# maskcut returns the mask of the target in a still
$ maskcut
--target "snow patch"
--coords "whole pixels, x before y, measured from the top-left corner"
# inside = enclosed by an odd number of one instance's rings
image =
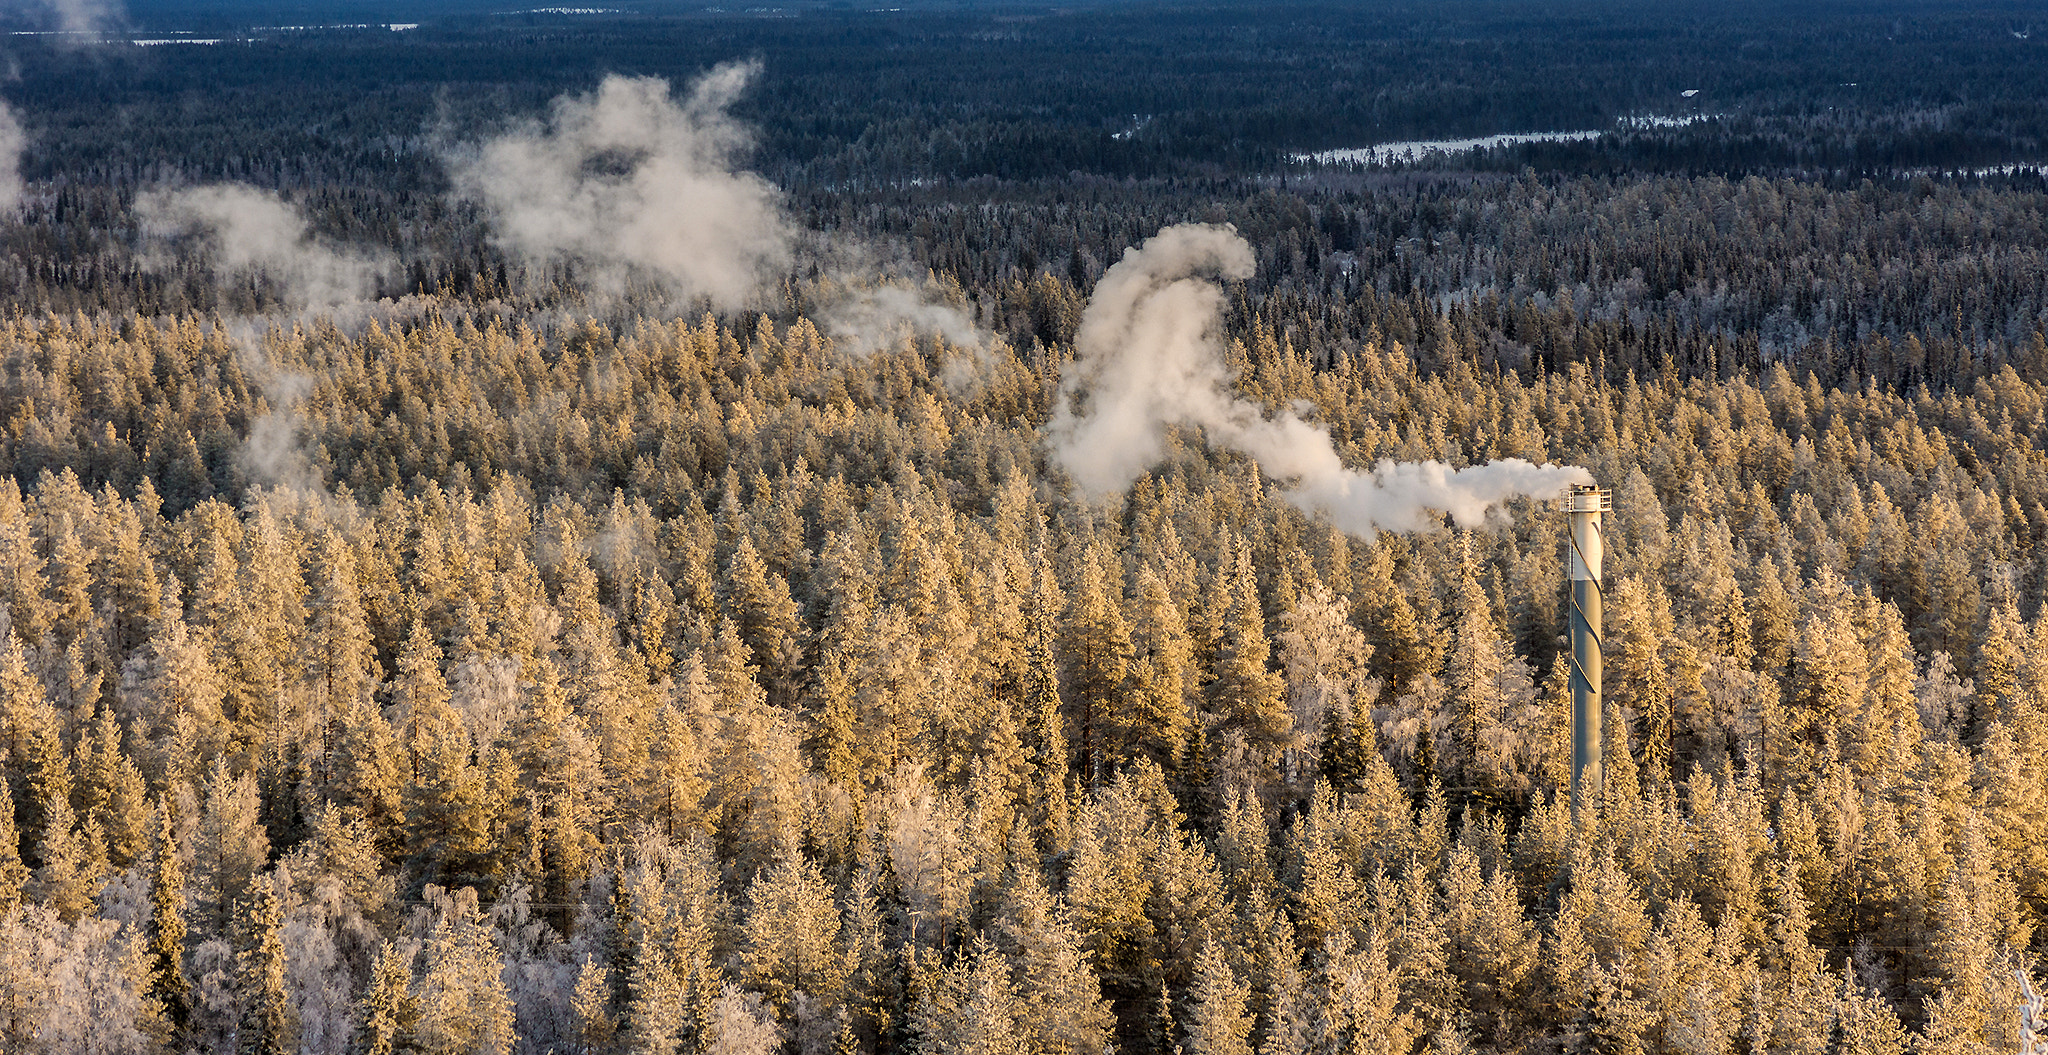
[[[1710,114],[1672,115],[1634,115],[1617,119],[1614,127],[1607,129],[1552,132],[1511,133],[1461,139],[1393,142],[1358,148],[1346,148],[1288,155],[1291,161],[1328,165],[1350,165],[1411,163],[1435,156],[1446,156],[1527,143],[1564,142],[1584,142],[1620,131],[1680,128],[1717,116]]]

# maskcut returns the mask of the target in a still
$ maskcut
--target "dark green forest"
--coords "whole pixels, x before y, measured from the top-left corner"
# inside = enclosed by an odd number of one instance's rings
[[[1200,4],[794,6],[746,11],[629,3],[606,13],[167,3],[10,9],[0,28],[41,31],[90,9],[90,32],[6,37],[0,242],[0,1052],[391,1055],[2031,1055],[2048,1042],[2039,990],[2048,946],[2048,186],[2048,21],[2026,5]],[[1429,513],[1421,530],[1345,531],[1306,495],[1315,473],[1253,444],[1269,427],[1382,484],[1403,466],[1576,465],[1608,489],[1604,781],[1580,818],[1571,809],[1564,516],[1551,493],[1516,492],[1482,518]],[[1113,357],[1159,354],[1189,370],[1132,483],[1100,494],[1073,420],[1114,410]],[[1304,154],[1391,142],[1580,129],[1609,134],[1370,164],[1315,163]],[[1177,270],[1161,263],[1174,236],[1221,248]],[[219,43],[135,46],[184,32]]]

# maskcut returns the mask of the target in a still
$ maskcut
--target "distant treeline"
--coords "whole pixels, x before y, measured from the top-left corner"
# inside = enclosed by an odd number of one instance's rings
[[[1257,247],[1260,268],[1233,304],[1234,326],[1262,318],[1320,359],[1326,347],[1377,335],[1408,344],[1428,372],[1462,359],[1523,374],[1582,361],[1611,382],[1673,368],[1714,379],[1780,361],[1835,384],[1861,378],[1897,388],[1961,385],[2009,364],[2029,379],[2048,377],[2048,203],[2038,177],[1959,183],[1925,178],[1837,187],[1789,178],[1581,177],[1434,173],[1328,173],[1288,180],[1070,181],[811,193],[790,195],[791,212],[812,229],[863,232],[897,248],[910,266],[948,276],[985,324],[1023,349],[1069,342],[1086,294],[1107,265],[1162,226],[1185,221],[1231,222]],[[205,255],[143,261],[127,194],[115,188],[62,186],[5,230],[0,293],[27,309],[124,315],[245,314],[278,310],[277,291],[258,279],[225,282]],[[571,271],[535,272],[498,250],[474,207],[449,205],[439,194],[395,195],[370,188],[302,191],[296,203],[335,240],[397,247],[400,261],[384,279],[385,296],[432,293],[504,310],[620,311],[584,299]],[[773,315],[786,324],[805,309],[806,274],[796,272]]]
[[[68,47],[21,37],[11,46],[22,75],[5,93],[44,135],[30,156],[30,178],[118,182],[136,178],[247,179],[288,188],[340,183],[402,188],[432,175],[423,137],[538,111],[548,99],[614,72],[684,79],[717,62],[759,56],[767,73],[744,112],[763,129],[761,167],[789,186],[913,178],[1061,178],[1074,171],[1124,177],[1263,172],[1297,151],[1522,131],[1600,129],[1628,116],[1721,115],[1725,120],[1631,136],[1596,149],[1548,147],[1511,151],[1506,163],[1607,171],[1618,167],[1723,173],[1982,165],[2043,158],[2048,35],[2028,32],[2037,14],[2024,5],[1631,5],[1599,1],[1533,16],[1515,5],[1403,3],[1124,3],[1078,8],[965,5],[874,12],[796,3],[774,16],[702,9],[586,15],[449,11],[412,30],[275,31],[213,12],[138,12],[149,25],[227,38],[211,48]]]

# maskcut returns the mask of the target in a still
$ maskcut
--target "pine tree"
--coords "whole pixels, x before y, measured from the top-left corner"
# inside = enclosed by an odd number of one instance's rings
[[[67,923],[75,922],[91,910],[105,873],[106,864],[94,832],[79,825],[67,799],[59,797],[44,803],[45,828],[39,851],[40,864],[35,871],[32,885],[37,897],[47,909]]]
[[[1848,601],[1840,582],[1827,573],[1814,587],[1794,645],[1791,675],[1794,691],[1786,735],[1806,752],[1818,751],[1824,738],[1847,726],[1857,713],[1866,689],[1864,675],[1870,663],[1845,610]]]
[[[70,814],[71,776],[62,741],[60,720],[49,701],[43,684],[30,670],[20,643],[11,637],[0,651],[0,728],[4,728],[7,783],[12,793],[19,828],[33,846],[50,839],[53,822],[49,812],[55,802],[64,801],[66,813]]]
[[[1641,764],[1651,779],[1663,779],[1668,773],[1672,743],[1676,730],[1674,720],[1674,686],[1668,658],[1673,625],[1668,599],[1659,585],[1629,576],[1619,579],[1609,591],[1608,614],[1603,643],[1605,651],[1604,697],[1634,716],[1635,734],[1631,738],[1626,728],[1611,726],[1608,735],[1639,744]]]
[[[793,856],[759,873],[748,891],[750,909],[741,930],[738,964],[740,980],[764,996],[780,1017],[788,1017],[799,994],[828,1005],[835,1000],[844,981],[843,964],[834,954],[839,928],[838,912],[827,884],[815,864]]]
[[[487,813],[487,773],[473,761],[472,741],[449,703],[448,686],[440,671],[440,653],[423,626],[415,625],[399,664],[395,701],[401,718],[403,792],[405,847],[412,871],[426,882],[482,874],[492,826]]]
[[[1189,698],[1195,674],[1193,667],[1193,647],[1182,612],[1173,599],[1166,581],[1149,565],[1139,570],[1132,610],[1132,700],[1117,731],[1115,755],[1142,755],[1171,771],[1192,720]]]
[[[1121,594],[1120,584],[1113,580],[1104,555],[1092,546],[1083,555],[1067,593],[1067,608],[1062,627],[1062,645],[1068,659],[1065,697],[1078,712],[1076,750],[1080,781],[1084,787],[1093,787],[1105,774],[1105,769],[1122,760],[1109,755],[1108,731],[1119,724],[1120,706],[1127,695],[1133,647],[1118,599]]]
[[[1361,607],[1360,624],[1365,628],[1389,695],[1398,696],[1410,693],[1418,680],[1441,669],[1442,651],[1396,578],[1392,537],[1383,535],[1371,554],[1355,595]]]
[[[1910,1038],[1893,1010],[1881,995],[1857,985],[1853,963],[1844,964],[1843,977],[1837,995],[1834,1036],[1838,1039],[1833,1048],[1845,1055],[1900,1055],[1909,1050]]]
[[[110,707],[101,706],[78,746],[76,764],[80,805],[84,817],[99,828],[105,837],[110,865],[123,869],[145,854],[150,838],[149,810],[143,777],[123,747],[121,728]]]
[[[31,642],[40,642],[54,620],[54,610],[45,595],[44,560],[37,550],[29,511],[24,505],[19,486],[11,474],[0,488],[0,600],[5,602],[15,636]]]
[[[1338,935],[1324,944],[1319,959],[1321,966],[1315,977],[1312,999],[1322,1006],[1338,1050],[1365,1055],[1407,1055],[1418,1032],[1414,1019],[1399,1007],[1400,992],[1397,979],[1377,934],[1370,934],[1362,948],[1353,944],[1348,935]]]
[[[762,1007],[757,996],[747,994],[727,984],[711,1005],[706,1031],[705,1055],[771,1055],[779,1049],[782,1039],[774,1016]],[[994,1051],[986,1055],[1013,1055],[1005,1051]]]
[[[324,797],[334,803],[358,810],[388,848],[400,845],[404,817],[401,784],[406,775],[397,737],[388,720],[375,705],[360,699],[347,699],[339,705],[332,745],[321,766]]]
[[[1251,1055],[1250,1035],[1254,1024],[1247,1012],[1248,988],[1238,981],[1224,955],[1221,942],[1211,941],[1204,946],[1196,965],[1194,978],[1187,997],[1187,1010],[1183,1017],[1187,1039],[1181,1050],[1193,1055]]]
[[[1534,927],[1525,917],[1513,880],[1504,869],[1484,876],[1477,856],[1462,846],[1454,852],[1443,879],[1449,967],[1462,984],[1473,1016],[1472,1025],[1481,1037],[1511,1036],[1514,1024],[1525,1005],[1529,985],[1539,964],[1540,942]]]
[[[359,1010],[361,1050],[367,1055],[390,1055],[411,1049],[413,1033],[421,1013],[420,1001],[411,988],[415,945],[388,940],[379,948]]]
[[[238,930],[242,932],[243,947],[237,954],[244,1005],[244,1018],[238,1034],[239,1051],[248,1055],[286,1055],[297,1050],[298,1019],[286,987],[286,963],[282,935],[283,919],[274,879],[264,878],[252,884],[246,898],[238,905]]]
[[[1461,535],[1467,548],[1458,581],[1452,615],[1452,646],[1445,669],[1446,705],[1441,730],[1435,734],[1437,771],[1465,786],[1486,789],[1497,787],[1503,776],[1502,760],[1494,758],[1485,734],[1501,723],[1505,702],[1504,683],[1511,653],[1494,620],[1490,599],[1479,582],[1469,552],[1469,536]]]
[[[477,910],[474,891],[466,887],[441,905],[438,918],[420,954],[424,963],[413,995],[419,1014],[412,1031],[420,1051],[434,1055],[508,1055],[514,1043],[514,1006],[504,987],[499,953],[486,920]]]
[[[804,636],[787,582],[767,568],[750,538],[742,537],[733,551],[722,580],[726,588],[725,609],[728,617],[734,621],[773,701],[786,703],[794,689],[805,645]]]
[[[186,876],[177,836],[175,820],[167,803],[160,800],[156,808],[158,828],[151,855],[151,920],[148,933],[149,995],[160,1004],[174,1044],[180,1041],[189,1021],[190,999],[183,969],[187,929],[185,915],[187,899]]]
[[[1269,752],[1285,744],[1291,731],[1291,719],[1283,695],[1284,679],[1270,668],[1272,654],[1248,548],[1240,544],[1228,569],[1231,599],[1208,689],[1209,706],[1221,719]]]
[[[307,624],[306,673],[313,681],[327,713],[339,715],[366,698],[378,678],[373,641],[357,580],[357,565],[354,549],[333,529],[320,537],[311,564],[318,578],[309,600],[311,612]]]
[[[14,822],[14,808],[11,799],[0,801],[0,920],[9,917],[21,905],[25,886],[32,875],[23,862],[20,851],[21,840]]]
[[[585,959],[578,972],[571,1000],[571,1008],[575,1018],[575,1036],[580,1051],[585,1055],[600,1055],[610,1050],[612,1041],[617,1032],[617,1024],[609,1009],[613,987],[611,972],[593,957]]]
[[[1070,774],[1064,711],[1057,666],[1057,617],[1065,602],[1048,561],[1041,552],[1034,567],[1032,591],[1026,613],[1026,641],[1021,710],[1025,722],[1034,780],[1031,811],[1042,849],[1050,853],[1064,852],[1070,837],[1070,820],[1066,795]]]
[[[984,941],[979,940],[957,963],[943,972],[931,995],[912,1012],[911,1029],[922,1037],[922,1049],[946,1055],[1025,1055],[1032,1050],[1018,1024],[1019,1002],[1003,957]]]
[[[1284,916],[1275,911],[1264,928],[1264,946],[1260,955],[1267,975],[1261,996],[1263,1005],[1258,1030],[1260,1055],[1307,1055],[1315,1043],[1319,1007],[1313,1004],[1291,928],[1286,925]]]
[[[512,730],[513,762],[519,768],[518,791],[528,809],[524,823],[515,818],[507,837],[530,848],[529,861],[536,866],[532,876],[546,904],[571,905],[598,852],[614,799],[583,718],[572,711],[553,662],[543,656],[532,661],[521,677],[527,687],[523,712]]]
[[[2013,1011],[2020,999],[2015,977],[2002,966],[2007,950],[2024,946],[2031,925],[2022,922],[2014,890],[1992,865],[1990,845],[1979,820],[1971,816],[1958,838],[1951,867],[1933,914],[1936,930],[1931,943],[1933,973],[1941,987],[1929,1005],[1925,1037],[1918,1049],[1945,1055],[2013,1050],[2016,1046]]]
[[[1099,1055],[1107,1050],[1113,1017],[1093,972],[1089,969],[1081,942],[1058,905],[1030,868],[1012,870],[1002,901],[990,929],[996,947],[1010,963],[1011,980],[1020,1002],[1015,1018],[1029,1050],[1040,1055]]]
[[[91,558],[70,517],[66,515],[58,518],[49,538],[50,557],[45,569],[53,621],[54,644],[61,648],[76,642],[93,625]]]
[[[1377,739],[1373,731],[1369,702],[1361,700],[1344,707],[1333,707],[1327,711],[1322,735],[1318,743],[1318,776],[1338,791],[1355,792],[1363,787],[1372,760],[1378,759]]]
[[[1305,736],[1312,733],[1320,736],[1317,749],[1318,773],[1342,786],[1354,786],[1362,756],[1357,753],[1358,715],[1370,701],[1363,698],[1372,687],[1366,683],[1366,664],[1372,654],[1363,634],[1349,623],[1346,604],[1319,583],[1312,583],[1282,617],[1283,631],[1277,638],[1295,730]]]
[[[232,921],[235,905],[247,894],[249,887],[268,860],[270,837],[259,821],[259,802],[254,780],[247,775],[233,776],[224,758],[216,760],[204,789],[204,802],[190,843],[193,868],[190,880],[192,919],[206,935],[225,935]]]

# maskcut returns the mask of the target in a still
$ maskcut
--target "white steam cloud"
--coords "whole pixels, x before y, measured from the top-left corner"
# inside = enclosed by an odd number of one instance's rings
[[[142,257],[147,266],[168,267],[178,249],[171,239],[191,239],[209,248],[217,277],[224,285],[257,274],[274,283],[291,312],[315,314],[334,322],[369,311],[379,275],[394,271],[395,257],[388,250],[338,246],[313,235],[300,211],[273,193],[240,184],[221,184],[181,189],[159,189],[138,193],[134,208],[144,235],[157,241]],[[326,488],[303,443],[304,419],[298,408],[313,386],[314,378],[277,368],[263,351],[267,324],[249,318],[230,321],[228,330],[239,352],[239,365],[265,394],[270,407],[251,422],[248,437],[237,454],[238,465],[251,483],[284,489],[313,500],[325,500]]]
[[[55,16],[56,26],[60,31],[73,34],[95,34],[110,30],[121,14],[120,5],[102,0],[42,0],[36,5],[47,9]]]
[[[978,326],[968,311],[946,301],[943,292],[924,284],[912,284],[900,279],[887,279],[866,288],[848,288],[822,297],[822,307],[813,315],[838,352],[861,358],[889,349],[911,335],[928,334],[943,338],[955,353],[940,366],[940,379],[955,396],[967,397],[984,380],[997,355],[996,338]]]
[[[1094,497],[1120,492],[1164,457],[1167,428],[1176,425],[1200,425],[1212,442],[1250,455],[1298,508],[1327,517],[1340,529],[1367,538],[1379,530],[1410,531],[1431,527],[1430,510],[1446,512],[1462,527],[1481,524],[1495,505],[1511,497],[1560,495],[1569,484],[1592,482],[1587,470],[1508,459],[1459,470],[1439,462],[1405,463],[1382,461],[1369,473],[1343,466],[1326,430],[1285,411],[1271,417],[1234,393],[1219,339],[1224,293],[1208,276],[1239,280],[1251,277],[1256,263],[1250,246],[1228,226],[1184,225],[1165,229],[1106,271],[1083,313],[1076,339],[1078,358],[1063,379],[1047,433],[1054,457],[1084,493]]]
[[[968,354],[948,364],[948,384],[967,386],[986,364],[994,339],[936,289],[879,262],[877,248],[838,236],[804,237],[773,184],[737,164],[754,137],[728,110],[759,72],[759,63],[727,63],[705,73],[677,99],[664,79],[609,76],[592,92],[555,98],[549,117],[447,155],[456,194],[483,204],[493,222],[498,244],[529,265],[568,264],[591,292],[616,295],[643,285],[686,297],[704,296],[722,310],[758,306],[796,259],[803,258],[824,275],[805,291],[817,307],[812,315],[839,352],[860,357],[893,347],[908,334],[937,334]]]
[[[26,146],[26,133],[11,107],[0,100],[0,215],[10,215],[20,206],[25,188],[20,172],[20,158]]]
[[[389,254],[334,245],[310,235],[305,220],[294,207],[271,192],[239,184],[222,184],[175,190],[153,190],[138,194],[134,208],[146,234],[160,238],[196,234],[212,247],[216,268],[225,275],[258,273],[278,284],[293,307],[315,310],[331,309],[370,298],[379,275],[390,268]]]
[[[762,177],[734,168],[735,156],[752,141],[747,129],[726,112],[759,68],[756,64],[725,64],[700,77],[681,100],[671,98],[668,83],[656,78],[607,77],[594,94],[558,97],[547,123],[536,122],[484,143],[472,153],[449,159],[457,193],[481,202],[494,218],[499,242],[510,252],[533,263],[574,262],[585,280],[615,292],[635,278],[651,279],[688,296],[705,296],[721,308],[743,307],[789,257],[794,230],[781,209],[779,192]]]
[[[819,313],[819,323],[842,349],[860,356],[879,351],[906,332],[935,334],[962,348],[982,349],[986,336],[964,310],[935,300],[921,290],[891,283],[850,293],[826,305]]]

